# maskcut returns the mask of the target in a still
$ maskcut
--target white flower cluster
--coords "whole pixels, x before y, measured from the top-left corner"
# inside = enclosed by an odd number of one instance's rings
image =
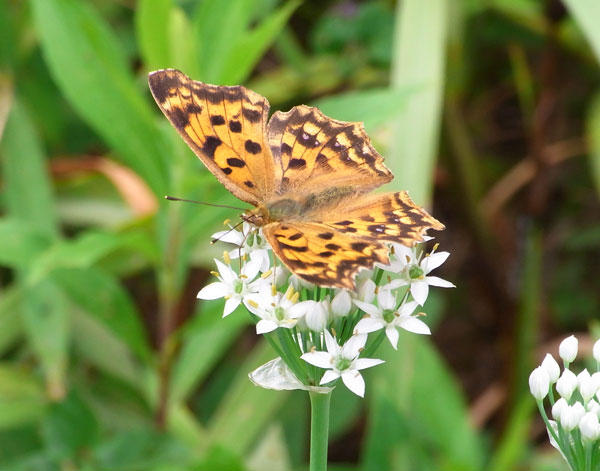
[[[390,248],[390,263],[384,266],[378,264],[374,270],[362,270],[356,278],[356,292],[343,289],[321,288],[310,284],[290,273],[274,256],[260,230],[244,222],[241,232],[235,229],[215,234],[214,238],[238,246],[223,254],[223,261],[215,260],[218,271],[212,273],[219,279],[198,292],[198,298],[208,300],[225,298],[224,316],[228,316],[242,304],[254,315],[257,334],[278,333],[269,339],[286,364],[302,384],[315,386],[330,384],[340,378],[349,389],[360,396],[364,395],[365,385],[359,370],[380,364],[382,360],[363,357],[364,352],[369,350],[368,334],[379,331],[387,337],[393,347],[397,348],[400,328],[419,334],[430,334],[429,328],[419,317],[424,314],[414,312],[426,301],[430,286],[453,287],[451,283],[428,274],[448,258],[449,252],[434,252],[423,254],[419,249],[392,244]],[[323,372],[308,367],[307,363],[327,371]],[[269,371],[280,371],[272,367]],[[280,378],[273,383],[280,384]]]
[[[600,469],[600,448],[597,443],[600,436],[600,371],[591,373],[586,368],[577,375],[568,368],[578,354],[578,341],[573,335],[560,342],[559,355],[563,361],[564,368],[561,374],[559,365],[551,354],[547,354],[541,365],[534,369],[529,378],[530,391],[537,401],[542,416],[545,420],[551,444],[558,449],[573,471]],[[594,344],[593,355],[596,361],[596,370],[600,370],[600,340]],[[553,420],[548,419],[542,403],[547,396],[549,398]],[[556,401],[553,386],[559,396]]]

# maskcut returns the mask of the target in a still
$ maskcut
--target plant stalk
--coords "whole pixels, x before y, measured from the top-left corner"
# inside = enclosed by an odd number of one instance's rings
[[[325,394],[312,391],[309,392],[311,404],[311,426],[310,449],[310,471],[327,471],[327,466],[328,441],[329,423],[329,411],[330,407],[331,391]]]

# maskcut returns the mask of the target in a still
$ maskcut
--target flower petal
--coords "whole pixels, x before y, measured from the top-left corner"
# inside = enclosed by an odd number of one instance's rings
[[[430,335],[431,333],[430,329],[426,323],[417,318],[413,316],[408,316],[399,319],[401,320],[396,324],[403,329],[416,334]]]
[[[212,300],[220,298],[226,296],[229,292],[227,285],[222,282],[215,282],[208,285],[201,289],[197,296],[198,299]]]
[[[454,284],[441,278],[434,276],[426,276],[425,279],[427,283],[431,286],[441,287],[446,288],[454,288],[455,286]]]
[[[338,357],[341,353],[341,349],[337,342],[337,340],[330,334],[328,330],[324,330],[324,335],[326,346],[328,353],[334,357]]]
[[[355,332],[359,334],[365,334],[377,331],[385,327],[386,323],[380,318],[365,317],[359,321],[355,327]]]
[[[418,304],[422,306],[425,302],[427,298],[429,291],[429,286],[426,280],[419,280],[412,282],[410,290],[412,295],[414,299]]]
[[[427,274],[444,263],[446,261],[450,254],[449,252],[439,252],[431,254],[423,259],[420,265],[423,270]]]
[[[335,370],[327,370],[324,374],[322,378],[319,383],[321,385],[326,384],[335,380],[339,378],[341,374],[341,373]]]
[[[342,348],[341,354],[344,358],[351,359],[356,358],[359,354],[361,349],[365,346],[367,340],[368,334],[355,334],[348,339]]]
[[[333,363],[334,357],[327,352],[314,351],[303,354],[300,358],[308,363],[320,368],[329,369],[333,368]]]
[[[262,334],[274,331],[278,326],[276,323],[270,320],[261,319],[256,325],[256,333],[258,334]]]
[[[399,333],[397,329],[394,325],[391,325],[386,328],[386,335],[391,344],[393,348],[397,350],[397,346],[399,338]]]
[[[375,317],[381,317],[381,312],[379,308],[369,303],[357,300],[354,300],[355,305],[368,314]]]
[[[380,364],[385,363],[385,361],[380,359],[366,358],[360,358],[353,361],[351,369],[360,370],[372,367]]]
[[[232,313],[239,306],[241,302],[240,298],[236,296],[229,299],[225,302],[223,317],[225,317]]]
[[[220,275],[223,281],[224,282],[229,285],[233,283],[234,280],[238,278],[236,273],[232,270],[230,266],[227,265],[219,260],[215,259],[216,264]]]
[[[342,380],[348,389],[360,397],[364,397],[365,388],[365,384],[364,380],[359,372],[354,370],[346,370],[341,374]]]
[[[398,314],[402,317],[410,316],[414,311],[417,308],[418,304],[416,301],[409,301],[411,302],[406,302],[400,306],[399,311],[398,309]]]

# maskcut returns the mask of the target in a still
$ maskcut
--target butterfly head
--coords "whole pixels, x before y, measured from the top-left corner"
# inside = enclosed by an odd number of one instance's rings
[[[241,217],[243,220],[257,227],[261,227],[272,221],[271,219],[269,211],[264,204],[259,204],[256,208],[247,211],[242,214]]]

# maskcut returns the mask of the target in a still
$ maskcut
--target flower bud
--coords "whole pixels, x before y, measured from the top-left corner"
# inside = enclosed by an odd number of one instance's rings
[[[560,396],[564,398],[569,401],[573,393],[577,387],[577,378],[574,373],[569,370],[564,370],[561,376],[558,380],[556,384],[556,388]]]
[[[600,436],[600,426],[599,421],[597,415],[591,412],[587,412],[581,419],[579,423],[579,427],[583,440],[591,442],[596,441]]]
[[[541,365],[541,366],[548,374],[551,384],[556,383],[560,375],[560,368],[558,364],[551,354],[547,353]]]
[[[347,290],[342,289],[335,295],[331,302],[331,310],[334,316],[338,318],[344,317],[348,315],[351,309],[352,305],[351,299],[350,295]]]
[[[574,429],[578,426],[581,419],[586,413],[585,409],[580,402],[576,402],[573,406],[566,407],[561,411],[560,422],[563,428],[568,432],[572,431]]]
[[[578,388],[584,403],[587,403],[596,393],[598,389],[597,381],[593,380],[586,368],[577,376],[578,384]]]
[[[595,359],[599,364],[600,362],[600,340],[599,340],[595,342],[593,348],[593,355]]]
[[[529,380],[529,384],[531,393],[536,400],[540,401],[544,399],[549,392],[550,382],[549,376],[547,372],[541,367],[537,367],[530,375]]]
[[[586,408],[588,412],[591,412],[595,414],[600,418],[600,403],[593,399],[587,403]]]
[[[568,364],[574,361],[577,355],[578,351],[578,342],[577,338],[572,335],[562,341],[559,347],[559,355],[564,362]]]
[[[357,283],[357,300],[363,301],[367,303],[371,303],[375,297],[375,290],[376,286],[373,280],[369,279],[366,279],[361,282]]]
[[[323,303],[319,302],[314,304],[307,312],[304,317],[304,321],[309,329],[315,332],[322,332],[326,327],[328,323],[328,311]]]
[[[560,398],[560,399],[556,401],[552,408],[551,413],[553,418],[557,421],[559,422],[562,411],[565,407],[569,407],[567,402],[564,398]]]

